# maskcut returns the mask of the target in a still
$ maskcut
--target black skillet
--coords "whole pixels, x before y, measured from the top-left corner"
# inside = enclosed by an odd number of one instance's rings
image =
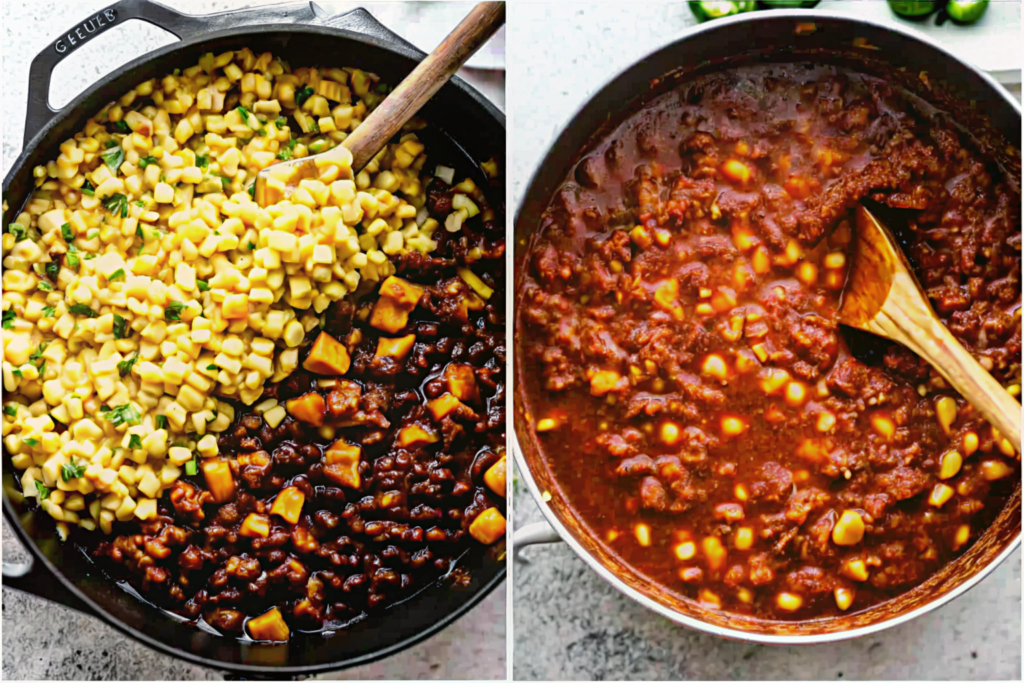
[[[3,180],[3,197],[9,206],[2,221],[11,223],[33,188],[32,168],[57,157],[59,144],[82,128],[88,118],[140,82],[195,64],[204,52],[219,53],[248,46],[257,53],[269,50],[295,66],[352,66],[375,72],[385,82],[396,86],[425,55],[361,9],[332,18],[314,3],[293,3],[200,16],[185,15],[150,0],[121,0],[64,32],[31,62],[24,149]],[[469,610],[505,579],[504,544],[488,548],[474,545],[458,562],[472,577],[467,586],[444,581],[399,604],[328,636],[296,633],[288,644],[261,645],[202,631],[130,595],[101,574],[73,542],[59,543],[52,520],[20,502],[13,466],[5,452],[3,460],[4,519],[30,553],[30,564],[3,566],[4,587],[24,591],[92,615],[137,640],[168,655],[244,677],[300,677],[363,664],[394,654],[435,634]],[[505,116],[466,82],[454,76],[419,113],[430,124],[426,141],[432,160],[471,175],[480,187],[489,187],[478,162],[505,154]],[[132,18],[149,22],[180,38],[180,42],[150,52],[107,75],[56,112],[47,102],[53,68],[89,39]],[[499,189],[491,200],[493,206],[503,206],[504,195]]]

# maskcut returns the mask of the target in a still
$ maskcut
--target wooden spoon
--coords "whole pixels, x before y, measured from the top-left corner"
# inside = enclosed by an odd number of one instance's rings
[[[503,25],[505,18],[505,2],[480,2],[467,16],[389,95],[340,145],[320,154],[276,164],[261,171],[257,176],[254,197],[261,207],[275,203],[280,197],[268,197],[267,182],[270,177],[289,178],[289,185],[296,185],[301,178],[318,178],[317,161],[347,160],[351,153],[351,170],[357,174],[384,146],[491,36]]]
[[[857,227],[852,264],[840,305],[839,318],[841,323],[899,342],[928,362],[1019,451],[1021,443],[1021,406],[954,337],[938,318],[890,231],[866,208],[858,206],[856,219]]]

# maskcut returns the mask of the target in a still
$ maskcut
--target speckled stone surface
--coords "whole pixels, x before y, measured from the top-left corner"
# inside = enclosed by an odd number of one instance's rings
[[[686,630],[630,601],[606,584],[563,544],[527,548],[514,568],[513,673],[515,680],[631,680],[698,679],[741,680],[934,679],[960,680],[1021,679],[1021,561],[1019,551],[976,588],[939,611],[877,636],[839,644],[797,648],[767,647],[731,642]],[[545,146],[581,103],[610,76],[675,35],[693,20],[683,3],[635,5],[561,3],[541,5],[526,3],[518,5],[509,31],[508,98],[512,123],[514,205]],[[522,484],[515,498],[515,527],[542,520],[539,509]]]
[[[221,678],[220,673],[185,663],[145,648],[95,619],[17,591],[2,590],[2,678],[10,680],[200,680]],[[502,679],[506,677],[506,604],[504,583],[468,614],[437,635],[412,648],[380,662],[321,677],[344,679]],[[3,169],[4,175],[21,150],[29,62],[62,29],[111,3],[103,0],[3,2],[0,11],[3,58]],[[101,76],[141,54],[175,41],[172,35],[143,22],[128,22],[83,47],[56,70],[50,104],[60,107]],[[450,27],[434,21],[440,32],[423,30],[431,12],[445,12],[444,17],[455,16],[450,7],[422,8],[405,13],[391,3],[321,2],[322,6],[336,13],[361,5],[380,12],[383,22],[400,34],[408,27],[413,41],[427,51]],[[504,104],[504,74],[499,71],[471,70],[463,75],[502,108]],[[195,15],[268,2],[253,2],[160,0],[165,4]],[[21,561],[26,555],[9,529],[3,528],[3,561]]]

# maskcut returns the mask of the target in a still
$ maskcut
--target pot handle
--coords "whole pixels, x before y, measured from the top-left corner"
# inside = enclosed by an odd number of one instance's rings
[[[73,52],[94,37],[127,20],[136,19],[148,22],[171,33],[183,41],[201,34],[245,24],[300,23],[313,21],[324,12],[312,2],[289,3],[223,12],[207,15],[188,15],[151,0],[120,0],[97,12],[60,35],[33,59],[29,70],[28,107],[25,122],[24,145],[28,146],[29,141],[60,112],[49,105],[49,95],[53,69]]]
[[[546,544],[558,542],[562,540],[556,531],[545,521],[530,524],[515,530],[513,537],[514,559],[526,561],[521,555],[522,549],[528,546],[538,544]]]
[[[34,559],[24,563],[16,563],[2,562],[3,587],[17,590],[37,596],[91,616],[96,616],[95,612],[88,604],[67,588],[63,581],[55,577],[44,568],[39,566]]]

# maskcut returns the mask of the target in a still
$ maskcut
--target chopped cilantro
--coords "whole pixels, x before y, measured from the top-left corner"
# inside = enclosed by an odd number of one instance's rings
[[[297,107],[301,107],[315,92],[313,88],[309,86],[305,86],[304,88],[295,92],[295,102]]]
[[[13,368],[11,373],[15,376],[20,378],[24,376],[20,368]]]
[[[13,417],[17,416],[17,408],[13,405],[8,405],[3,408],[4,414]]]
[[[291,147],[285,146],[279,150],[275,158],[286,161],[292,159],[292,151]]]
[[[256,244],[250,241],[249,243],[248,241],[248,246],[250,250],[254,250],[257,248]]]
[[[51,490],[47,487],[40,480],[35,480],[35,484],[39,500],[41,502],[45,500],[49,497]]]
[[[120,376],[123,377],[130,373],[133,366],[138,361],[138,355],[137,353],[131,358],[118,362],[117,366]]]
[[[127,326],[125,318],[117,314],[113,314],[113,331],[116,339],[122,339],[126,338],[126,334]]]
[[[38,368],[38,372],[40,377],[41,377],[45,374],[46,370],[46,362],[44,361]]]
[[[29,360],[33,362],[33,364],[42,357],[43,352],[45,351],[49,344],[48,342],[41,342],[30,356]]]
[[[247,193],[249,194],[251,198],[255,198],[256,183],[254,181],[247,189]]]
[[[42,312],[44,318],[51,318],[55,317],[55,307],[51,306],[44,308]]]
[[[125,158],[124,150],[114,142],[114,146],[101,153],[100,156],[112,173],[117,174]]]
[[[15,314],[13,310],[9,310],[7,311],[3,311],[2,316],[2,329],[13,329],[14,324]]]
[[[80,190],[84,195],[89,196],[94,196],[95,187],[87,180],[86,180],[81,187]]]
[[[66,242],[71,242],[74,238],[74,234],[69,223],[64,223],[61,228],[62,235]]]
[[[165,309],[165,319],[172,321],[180,321],[180,312],[185,309],[186,305],[184,303],[177,301],[169,301]]]
[[[136,434],[131,434],[129,440],[129,448],[134,450],[142,448],[142,444],[141,437]]]
[[[97,313],[92,308],[85,304],[77,303],[69,307],[70,312],[76,315],[82,315],[91,318],[97,317]]]
[[[39,441],[33,438],[26,438],[25,440],[24,438],[24,443],[28,444],[30,447],[34,447],[38,445]]]
[[[61,469],[61,476],[64,482],[68,482],[70,479],[79,478],[83,476],[86,470],[86,465],[77,462],[77,465],[73,456],[69,464],[64,464]]]
[[[141,200],[136,200],[135,205],[141,208],[145,208],[146,204],[145,201]]]
[[[141,157],[139,161],[139,167],[144,170],[151,164],[157,164],[158,160],[154,157],[150,155],[150,156]]]
[[[207,155],[196,155],[196,166],[202,169],[206,169],[209,164],[209,160]]]
[[[104,415],[104,418],[111,422],[114,427],[120,426],[122,424],[139,424],[141,417],[137,410],[131,404],[127,403],[109,409]]]
[[[199,291],[203,292],[204,291],[208,291],[210,288],[209,284],[203,280],[196,280]]]
[[[206,366],[206,369],[210,371],[218,371],[219,367],[215,364],[210,364]]]
[[[288,122],[287,123],[287,118],[283,116],[282,116],[275,120],[275,126],[279,128],[286,126]]]
[[[128,213],[128,199],[126,195],[119,193],[115,193],[103,201],[104,207],[114,215],[119,215],[123,218],[127,217]]]
[[[166,415],[156,415],[156,425],[158,429],[166,429],[168,425],[168,421]]]
[[[124,134],[128,134],[132,132],[128,124],[123,120],[111,123],[115,132]]]
[[[119,279],[125,279],[125,272],[123,268],[117,270],[108,277],[108,282],[113,281]]]

